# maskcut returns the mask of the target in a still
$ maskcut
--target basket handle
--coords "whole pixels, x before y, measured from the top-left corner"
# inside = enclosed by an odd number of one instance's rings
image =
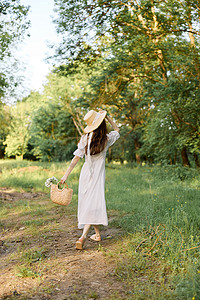
[[[59,189],[58,186],[61,182],[60,180],[57,184],[57,190],[61,192],[65,189],[65,187],[66,185],[68,189],[69,188],[66,182],[65,181],[63,185],[65,186],[61,189]]]

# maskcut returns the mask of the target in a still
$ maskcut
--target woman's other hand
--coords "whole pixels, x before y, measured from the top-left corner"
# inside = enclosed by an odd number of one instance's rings
[[[63,184],[64,184],[67,179],[67,176],[64,175],[61,179],[60,181],[62,185]]]
[[[80,159],[80,157],[78,156],[74,156],[74,157],[71,162],[64,175],[61,179],[60,181],[63,185],[64,184],[71,172]]]

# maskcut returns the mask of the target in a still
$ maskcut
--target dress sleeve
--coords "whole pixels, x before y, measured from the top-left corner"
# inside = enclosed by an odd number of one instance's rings
[[[78,148],[73,152],[74,155],[79,157],[82,158],[84,157],[85,153],[85,147],[87,143],[87,135],[83,135],[80,140],[78,144]]]
[[[120,136],[119,132],[115,131],[111,131],[107,136],[108,138],[107,147],[109,147],[113,145],[119,138]]]

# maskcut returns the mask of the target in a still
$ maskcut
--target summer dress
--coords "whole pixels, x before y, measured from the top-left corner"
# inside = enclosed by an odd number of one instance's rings
[[[116,131],[112,131],[107,135],[108,139],[106,146],[102,152],[95,155],[91,155],[85,154],[85,146],[87,145],[87,135],[82,136],[77,149],[73,154],[82,158],[85,156],[85,161],[81,171],[79,181],[78,204],[78,228],[82,229],[85,224],[99,225],[100,224],[104,225],[108,225],[108,221],[106,209],[105,194],[105,163],[106,153],[109,147],[114,144],[116,140],[120,137],[119,133]]]

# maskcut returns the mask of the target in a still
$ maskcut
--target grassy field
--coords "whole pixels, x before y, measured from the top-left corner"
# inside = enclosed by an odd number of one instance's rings
[[[108,262],[115,260],[115,275],[117,280],[125,285],[127,290],[127,299],[200,299],[200,231],[200,174],[197,170],[171,166],[165,167],[154,166],[132,167],[110,164],[106,165],[106,194],[108,213],[111,220],[110,227],[122,229],[122,236],[117,239],[114,247],[102,247],[98,250],[104,254]],[[43,207],[36,202],[25,199],[7,203],[0,198],[0,229],[4,232],[9,228],[21,228],[25,227],[24,234],[38,236],[38,228],[44,227],[42,234],[48,236],[48,224],[55,225],[55,231],[58,217],[63,216],[66,212],[63,207],[58,207],[54,212],[52,203],[49,202],[48,207]],[[14,189],[17,192],[39,192],[46,193],[50,192],[43,184],[47,178],[54,176],[58,179],[62,177],[67,166],[65,163],[46,163],[22,161],[2,160],[0,164],[0,186]],[[38,247],[34,252],[17,249],[23,263],[18,265],[16,276],[27,277],[39,277],[41,272],[30,267],[30,262],[35,260],[40,262],[45,261],[45,248]],[[68,184],[74,189],[73,200],[68,209],[70,215],[76,214],[78,181],[81,164],[79,164],[70,176]],[[14,214],[28,218],[21,223],[9,217]],[[40,194],[42,198],[46,194]]]

